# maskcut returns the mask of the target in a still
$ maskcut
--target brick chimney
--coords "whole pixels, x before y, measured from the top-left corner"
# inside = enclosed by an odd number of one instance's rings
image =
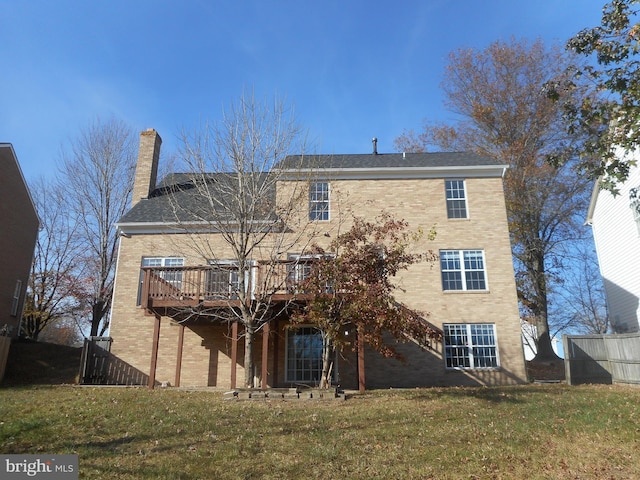
[[[137,204],[140,200],[148,198],[150,193],[155,189],[156,183],[159,157],[162,140],[155,129],[150,128],[145,131],[141,132],[140,137],[139,150],[135,176],[132,200],[132,207]]]

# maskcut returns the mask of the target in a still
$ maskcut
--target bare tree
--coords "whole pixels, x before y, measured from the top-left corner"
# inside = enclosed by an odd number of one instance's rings
[[[593,246],[583,243],[572,247],[566,254],[566,262],[572,266],[564,270],[561,288],[555,293],[551,316],[556,320],[551,324],[551,328],[557,331],[564,331],[571,330],[583,334],[602,334],[610,332],[610,323],[606,303],[603,281],[598,266],[597,260]]]
[[[91,336],[103,335],[109,326],[108,314],[111,306],[118,240],[117,232],[114,224],[130,207],[136,156],[136,136],[134,131],[123,122],[113,119],[104,122],[98,119],[81,132],[77,138],[71,142],[68,149],[63,150],[61,170],[63,191],[69,209],[78,225],[77,234],[82,247],[85,279],[89,282],[91,317]]]
[[[66,317],[46,326],[41,333],[39,337],[39,341],[43,342],[76,347],[81,346],[83,341],[83,335],[80,328],[80,324],[74,318]]]
[[[556,357],[551,346],[548,311],[550,284],[559,279],[559,264],[560,246],[581,237],[579,226],[588,201],[588,184],[571,170],[573,158],[568,156],[580,139],[568,134],[564,125],[562,106],[548,97],[543,87],[550,80],[562,77],[573,58],[559,48],[546,48],[542,41],[530,42],[512,40],[508,42],[496,41],[484,50],[462,49],[451,53],[443,84],[447,107],[461,119],[456,125],[427,125],[419,135],[409,131],[396,140],[396,147],[402,150],[426,150],[430,145],[452,150],[470,150],[499,160],[510,166],[505,177],[505,192],[519,298],[522,314],[536,325],[538,350],[537,359],[552,359]],[[563,159],[556,168],[545,162],[549,156]],[[576,88],[563,94],[579,96],[587,94],[584,89]]]
[[[87,292],[82,277],[81,251],[77,236],[78,226],[68,214],[65,201],[56,185],[41,178],[30,186],[41,227],[37,238],[21,326],[21,334],[36,341],[42,331],[66,318],[81,316],[84,312]]]
[[[300,180],[287,182],[287,171],[278,167],[288,154],[304,152],[306,139],[290,108],[281,100],[259,101],[252,95],[245,94],[225,112],[220,122],[205,125],[192,134],[183,133],[181,159],[188,167],[187,179],[174,189],[172,201],[175,217],[187,233],[189,248],[210,265],[223,271],[233,270],[237,276],[231,284],[232,296],[238,300],[226,308],[198,309],[194,314],[214,317],[227,322],[239,322],[244,328],[244,355],[245,387],[253,387],[254,353],[254,334],[275,316],[273,294],[282,288],[282,262],[293,247],[302,253],[314,236],[308,213],[308,183]],[[188,201],[189,190],[195,193],[196,202]],[[258,280],[252,273],[259,264],[260,275]]]

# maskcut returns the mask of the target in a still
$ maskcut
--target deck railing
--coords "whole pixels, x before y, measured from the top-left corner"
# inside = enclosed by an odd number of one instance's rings
[[[286,298],[302,293],[304,283],[310,274],[313,261],[286,260],[273,262],[253,262],[242,271],[236,265],[230,264],[220,264],[201,266],[142,267],[142,282],[141,303],[143,307],[157,306],[190,305],[205,302],[221,302],[238,301],[242,298],[248,301],[259,295],[270,295],[282,298]],[[239,294],[243,283],[245,295]],[[244,275],[244,282],[240,281]]]

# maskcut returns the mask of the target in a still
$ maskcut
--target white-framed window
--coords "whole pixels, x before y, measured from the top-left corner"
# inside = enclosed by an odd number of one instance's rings
[[[288,289],[294,292],[300,293],[300,286],[310,277],[314,262],[317,262],[323,259],[332,259],[336,256],[332,254],[322,254],[307,255],[289,254],[288,259],[293,262],[288,265],[287,280]],[[325,293],[333,293],[333,286],[332,282],[328,280],[323,285]]]
[[[321,333],[317,328],[309,326],[302,326],[297,328],[292,328],[287,331],[286,368],[286,382],[315,383],[319,383],[322,372],[322,349],[323,345]]]
[[[309,219],[312,220],[328,221],[330,217],[329,216],[330,187],[328,182],[313,182],[310,184],[309,195]]]
[[[448,218],[452,219],[463,218],[468,218],[467,209],[467,201],[466,196],[465,181],[459,179],[457,180],[445,180],[445,190],[447,214]]]
[[[10,315],[16,317],[14,316],[18,316],[18,313],[20,301],[20,297],[22,289],[22,280],[17,280],[12,299],[11,306]]]
[[[143,257],[141,263],[141,267],[180,267],[184,266],[184,258],[178,257]],[[182,286],[183,274],[182,270],[169,270],[167,271],[159,270],[159,276],[179,290]],[[137,299],[137,305],[141,305],[142,284],[144,278],[144,274],[141,270]]]
[[[460,291],[487,290],[487,285],[485,267],[484,254],[484,250],[440,250],[440,258],[443,290],[448,291]]]
[[[499,368],[498,352],[495,328],[494,324],[481,324],[447,324],[443,325],[444,338],[445,364],[447,369],[472,369]]]
[[[239,274],[238,262],[231,260],[210,260],[209,263],[212,269],[207,271],[206,280],[206,291],[205,296],[209,299],[237,299],[238,297],[240,279]]]
[[[312,267],[312,263],[317,256],[309,255],[290,254],[287,259],[294,262],[288,265],[287,281],[288,285],[293,288],[296,286],[301,284],[310,277]]]

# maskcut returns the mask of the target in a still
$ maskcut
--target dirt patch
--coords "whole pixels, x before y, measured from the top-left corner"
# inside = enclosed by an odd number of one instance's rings
[[[527,361],[527,372],[530,381],[565,381],[565,368],[563,359],[557,359],[559,360],[547,361]]]
[[[82,348],[72,347],[47,343],[36,342],[21,340],[14,340],[10,347],[5,374],[2,386],[42,385],[71,384],[77,384]]]

